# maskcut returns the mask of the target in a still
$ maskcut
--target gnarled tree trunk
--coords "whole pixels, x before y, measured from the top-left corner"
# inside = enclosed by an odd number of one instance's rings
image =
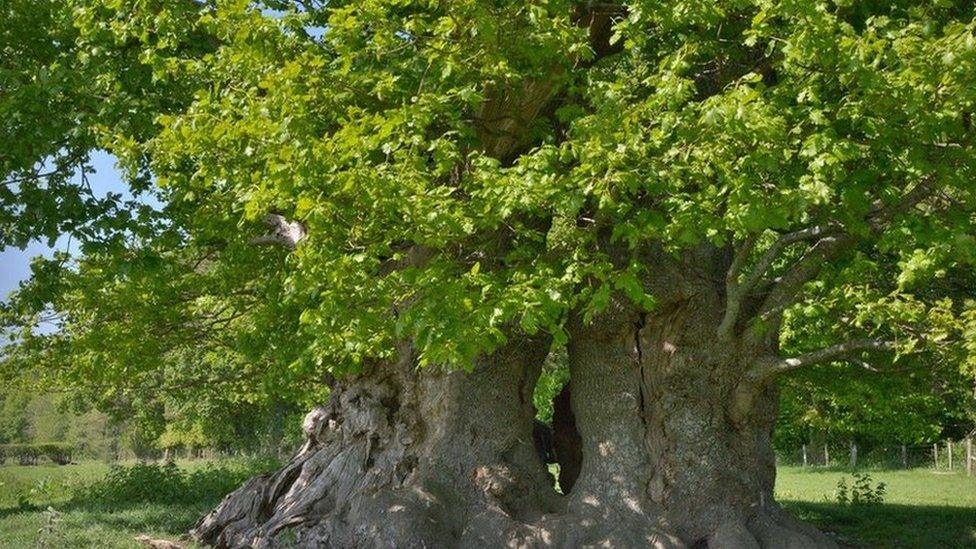
[[[717,325],[719,310],[698,301],[700,297],[664,307],[649,315],[621,309],[597,323],[574,330],[569,349],[574,420],[582,442],[582,468],[568,496],[567,512],[603,526],[586,530],[574,544],[636,547],[656,539],[659,544],[718,547],[816,547],[833,545],[831,541],[811,527],[797,523],[777,506],[773,498],[775,467],[771,438],[776,413],[777,395],[773,384],[754,388],[747,411],[737,410],[741,373],[751,354],[706,336]]]
[[[717,259],[712,253],[689,254],[679,262],[657,257],[657,275],[650,281],[659,305],[647,314],[621,300],[589,324],[571,318],[569,343],[570,387],[557,398],[554,438],[564,496],[557,493],[534,444],[532,392],[549,345],[547,340],[522,338],[478,361],[471,373],[415,368],[409,348],[403,347],[398,364],[374,365],[361,375],[338,384],[329,405],[311,412],[305,426],[308,442],[292,462],[275,474],[256,478],[231,495],[194,529],[196,539],[216,546],[389,547],[830,547],[834,543],[814,529],[793,521],[773,501],[775,469],[771,443],[777,396],[772,382],[749,379],[745,371],[775,343],[717,336],[723,316],[723,288],[709,276]]]
[[[312,411],[305,419],[306,444],[290,463],[274,474],[256,477],[232,494],[198,524],[192,535],[199,541],[222,547],[267,547],[296,545],[313,547],[476,546],[503,541],[519,544],[520,524],[530,524],[545,513],[555,512],[558,502],[549,476],[534,449],[532,391],[549,345],[545,340],[521,340],[478,362],[471,373],[416,369],[409,348],[402,348],[399,363],[374,365],[361,375],[338,384],[328,405]]]

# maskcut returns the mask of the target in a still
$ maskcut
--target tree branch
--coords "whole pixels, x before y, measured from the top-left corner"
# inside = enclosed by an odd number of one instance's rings
[[[832,225],[820,225],[781,235],[779,239],[765,252],[748,278],[742,285],[751,290],[765,274],[775,260],[784,249],[790,245],[799,242],[813,240],[828,236],[839,232],[839,227]]]
[[[726,309],[718,330],[718,336],[724,339],[730,336],[741,306],[742,294],[738,280],[745,265],[751,255],[756,243],[757,235],[749,235],[737,249],[731,265],[726,274],[725,280],[726,290]]]
[[[800,291],[804,284],[817,276],[829,259],[844,249],[847,244],[853,241],[853,236],[846,234],[840,234],[836,236],[828,236],[818,241],[795,265],[776,281],[776,284],[767,296],[759,310],[759,317],[767,316],[774,311],[778,316]]]
[[[854,353],[869,351],[891,350],[894,346],[894,342],[874,339],[859,339],[841,343],[813,351],[798,356],[783,359],[778,357],[762,360],[748,372],[748,376],[757,381],[765,380],[777,375],[804,367],[839,359],[845,358]]]
[[[743,282],[739,283],[738,279],[755,245],[756,236],[749,237],[738,250],[726,277],[726,310],[718,330],[719,338],[726,338],[730,336],[738,318],[744,298],[754,289],[784,249],[795,243],[820,238],[838,232],[839,228],[834,225],[820,225],[784,234],[779,237],[763,254],[755,266]]]
[[[736,251],[733,261],[726,275],[726,284],[737,284],[738,279],[754,249],[757,241],[757,235],[749,235],[740,245]]]
[[[868,216],[868,221],[873,231],[879,231],[884,229],[886,223],[899,214],[905,213],[925,199],[932,195],[935,190],[934,184],[934,177],[929,176],[922,179],[912,190],[908,192],[896,203],[888,206],[878,205]]]
[[[856,239],[855,235],[844,231],[842,227],[834,224],[810,228],[785,235],[773,245],[759,262],[755,270],[743,286],[751,288],[760,280],[764,270],[768,269],[777,254],[790,244],[804,240],[819,239],[797,263],[777,280],[759,308],[757,315],[765,321],[775,321],[781,317],[784,310],[793,302],[805,283],[816,277],[828,261]],[[934,192],[934,178],[930,176],[924,178],[894,204],[886,205],[877,205],[865,218],[872,232],[877,233],[886,229],[895,216],[906,213]]]

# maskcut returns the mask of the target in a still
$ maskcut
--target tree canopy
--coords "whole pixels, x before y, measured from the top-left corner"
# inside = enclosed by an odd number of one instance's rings
[[[972,302],[976,194],[973,113],[976,96],[976,26],[972,3],[945,1],[772,0],[629,2],[422,0],[317,1],[34,0],[7,4],[0,46],[0,171],[0,244],[11,246],[68,233],[80,243],[80,255],[35,262],[32,277],[2,309],[15,343],[4,350],[7,376],[39,363],[47,380],[89,388],[98,399],[136,386],[186,390],[228,383],[251,395],[307,390],[308,381],[359,370],[365,362],[391,355],[398,340],[412,340],[423,364],[464,368],[517,333],[547,333],[562,345],[569,315],[591,319],[619,295],[651,311],[660,297],[646,250],[673,255],[711,245],[729,254],[724,319],[715,337],[774,338],[785,351],[755,366],[759,378],[838,358],[864,360],[877,351],[945,361],[976,372],[976,302]],[[158,195],[161,208],[94,194],[76,174],[96,148],[116,154],[134,192]],[[46,318],[56,319],[54,333],[35,329]],[[280,238],[288,222],[300,240]]]

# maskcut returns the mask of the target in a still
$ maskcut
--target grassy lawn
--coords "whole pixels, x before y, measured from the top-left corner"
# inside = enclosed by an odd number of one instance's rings
[[[23,549],[35,547],[66,548],[130,548],[139,547],[134,538],[143,533],[152,537],[173,540],[185,538],[187,532],[193,525],[215,502],[196,504],[133,504],[122,507],[114,506],[83,508],[72,505],[58,509],[59,514],[52,520],[47,511],[15,512],[0,509],[0,546],[4,549]]]
[[[124,506],[90,505],[85,507],[70,501],[73,487],[102,478],[109,470],[109,465],[97,461],[75,465],[61,466],[50,464],[27,467],[12,465],[0,466],[0,548],[6,549],[39,547],[64,548],[131,548],[136,546],[135,536],[143,533],[173,538],[184,534],[206,510],[209,503],[195,506],[152,504],[132,504]],[[20,504],[23,497],[30,506],[25,509]],[[51,506],[57,514],[46,511]]]
[[[0,549],[20,549],[36,547],[63,548],[127,548],[140,547],[133,538],[143,534],[156,538],[185,541],[187,532],[201,516],[218,503],[225,493],[219,492],[203,498],[185,498],[192,500],[175,503],[124,502],[120,503],[90,502],[77,498],[72,499],[80,487],[105,477],[110,469],[109,465],[97,461],[73,465],[61,466],[50,464],[27,467],[8,464],[0,467]],[[204,469],[206,462],[179,462],[180,468],[185,471],[199,471]]]
[[[887,483],[885,504],[852,506],[835,503],[834,496],[837,482],[844,477],[851,484],[850,473],[834,469],[783,467],[778,470],[777,497],[790,511],[830,532],[843,544],[856,547],[976,547],[976,479],[924,469],[905,471],[868,471],[874,481]],[[134,538],[141,534],[172,540],[182,539],[198,518],[221,499],[223,493],[215,493],[209,498],[195,498],[189,503],[90,503],[72,497],[79,486],[104,478],[110,466],[100,463],[85,463],[80,465],[23,467],[12,465],[0,466],[0,549],[18,549],[34,547],[71,548],[137,548]],[[180,463],[184,471],[202,470],[202,462]]]
[[[885,482],[887,495],[882,505],[842,505],[835,502],[834,495],[838,481],[844,477],[851,486],[850,472],[835,469],[782,467],[778,471],[776,490],[777,499],[794,514],[836,535],[839,541],[857,547],[953,548],[976,547],[976,477],[968,478],[959,472],[953,473],[923,469],[903,471],[867,471],[874,483]]]

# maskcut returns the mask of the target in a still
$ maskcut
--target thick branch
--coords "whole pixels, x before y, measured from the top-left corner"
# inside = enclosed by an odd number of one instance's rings
[[[486,91],[486,98],[476,118],[482,148],[488,156],[504,161],[511,161],[516,154],[527,145],[528,131],[532,124],[552,102],[557,88],[558,75],[564,71],[560,63],[555,63],[549,75],[544,78],[530,78],[514,88],[508,87]],[[572,16],[576,23],[588,28],[594,56],[589,63],[622,50],[623,40],[611,43],[614,23],[626,17],[626,9],[621,3],[612,1],[604,2],[588,1],[574,7]]]
[[[895,346],[892,342],[874,339],[858,339],[834,345],[793,357],[782,359],[778,357],[760,361],[748,374],[751,379],[758,381],[765,380],[777,375],[800,368],[835,360],[844,359],[857,352],[889,350]]]
[[[551,98],[554,87],[553,77],[546,79],[531,79],[523,83],[518,90],[502,89],[489,94],[478,116],[478,128],[484,152],[489,156],[501,160],[509,160],[523,145],[527,130]]]

